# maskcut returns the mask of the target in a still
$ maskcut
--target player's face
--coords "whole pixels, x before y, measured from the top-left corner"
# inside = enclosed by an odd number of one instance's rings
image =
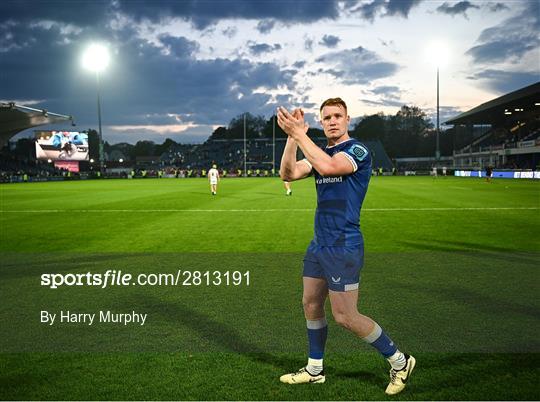
[[[325,106],[321,112],[321,124],[323,128],[325,135],[329,140],[336,140],[348,133],[348,126],[350,118],[347,116],[346,111],[342,106]]]

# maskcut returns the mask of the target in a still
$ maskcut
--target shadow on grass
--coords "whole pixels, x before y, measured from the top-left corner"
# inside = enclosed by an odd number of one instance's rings
[[[262,363],[271,365],[284,370],[291,370],[301,367],[304,362],[284,357],[277,357],[265,350],[259,345],[247,339],[243,336],[234,328],[234,324],[228,325],[214,320],[202,313],[191,308],[180,302],[172,303],[164,301],[156,297],[144,295],[144,301],[139,298],[136,301],[139,306],[152,311],[152,315],[156,315],[165,320],[178,323],[179,327],[187,327],[194,331],[202,339],[219,348],[220,352],[229,353],[238,353],[248,357],[253,360]],[[264,325],[264,320],[261,316],[261,325]],[[130,306],[134,303],[127,302],[126,305]]]
[[[446,283],[426,286],[409,282],[409,283],[400,282],[395,282],[395,287],[405,290],[409,294],[429,294],[432,303],[436,303],[442,306],[447,305],[460,305],[472,311],[470,315],[453,316],[458,319],[449,324],[446,318],[433,318],[433,325],[439,325],[443,328],[468,328],[469,333],[473,329],[481,333],[484,341],[480,349],[478,344],[472,348],[471,352],[479,352],[540,353],[540,341],[531,334],[530,328],[525,328],[532,318],[536,323],[540,323],[540,308],[532,304],[536,301],[531,300],[529,305],[514,301],[503,300],[494,288],[492,296],[468,289],[464,286]],[[470,334],[465,333],[458,341],[466,343],[468,338],[476,344],[479,340],[477,336],[472,339]],[[482,315],[477,315],[473,312],[478,312]],[[459,333],[457,329],[451,332]],[[446,342],[452,342],[449,338]]]
[[[433,300],[439,300],[443,302],[458,302],[491,315],[498,315],[502,313],[508,313],[531,317],[540,321],[540,308],[532,305],[525,305],[514,302],[504,301],[500,299],[499,295],[491,297],[481,293],[473,291],[462,286],[458,286],[447,283],[436,286],[431,285],[425,286],[418,285],[411,282],[407,283],[395,281],[396,287],[405,288],[413,294],[417,292],[424,294],[428,293],[433,296]]]
[[[503,259],[505,255],[510,254],[519,258],[523,259],[524,262],[538,263],[538,256],[534,257],[534,255],[528,256],[521,252],[516,252],[516,250],[497,246],[493,246],[480,243],[466,242],[447,240],[442,241],[433,239],[433,240],[421,242],[417,241],[402,240],[401,243],[411,248],[423,251],[450,252],[461,252],[465,253],[473,251],[478,251],[498,253]]]

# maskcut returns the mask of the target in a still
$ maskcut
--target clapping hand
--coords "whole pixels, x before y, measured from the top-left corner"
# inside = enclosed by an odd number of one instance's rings
[[[298,108],[294,110],[292,114],[283,107],[278,107],[277,114],[278,124],[287,135],[293,139],[297,139],[301,136],[306,134],[309,126],[304,120],[304,113],[302,109]]]

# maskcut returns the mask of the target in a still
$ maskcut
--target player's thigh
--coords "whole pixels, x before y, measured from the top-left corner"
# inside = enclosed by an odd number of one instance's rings
[[[303,277],[303,300],[315,302],[320,302],[324,303],[328,295],[328,288],[327,281],[323,278]]]
[[[350,316],[358,314],[358,310],[357,306],[359,293],[357,289],[347,291],[334,291],[330,290],[329,295],[332,311],[334,317],[341,316]]]

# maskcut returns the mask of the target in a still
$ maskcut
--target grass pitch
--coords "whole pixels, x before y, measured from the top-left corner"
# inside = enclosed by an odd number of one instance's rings
[[[496,180],[492,183],[468,178],[374,177],[371,182],[360,219],[367,247],[358,309],[376,320],[385,328],[401,349],[414,354],[418,363],[410,384],[398,398],[387,398],[384,391],[387,381],[387,363],[359,340],[330,321],[325,368],[328,380],[324,385],[290,386],[279,383],[278,376],[305,365],[306,343],[301,304],[301,269],[303,253],[312,236],[315,195],[313,179],[293,183],[293,197],[286,197],[280,179],[223,179],[217,197],[211,197],[206,179],[111,180],[0,185],[0,244],[1,260],[0,399],[117,399],[366,400],[370,399],[433,400],[538,399],[540,307],[538,266],[540,253],[540,184],[530,181]],[[93,287],[75,286],[52,289],[40,285],[41,273],[98,273],[115,270],[133,274],[174,273],[178,271],[249,272],[250,284],[233,285]],[[39,322],[41,310],[147,312],[146,326],[63,324],[49,326]]]

